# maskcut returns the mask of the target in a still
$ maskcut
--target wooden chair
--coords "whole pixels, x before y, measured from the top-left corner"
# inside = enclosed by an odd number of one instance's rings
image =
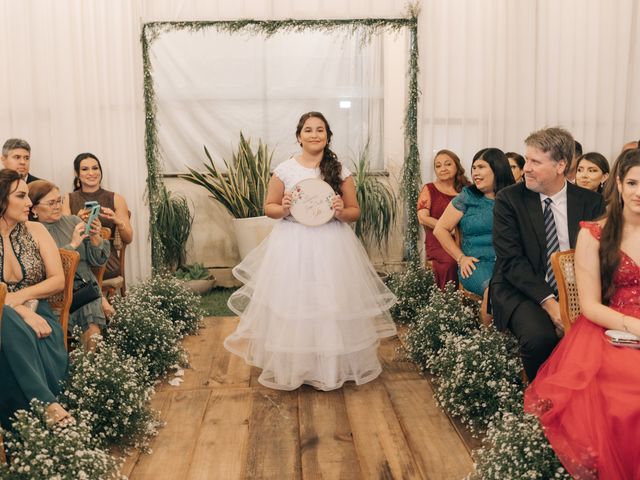
[[[2,317],[3,309],[7,293],[7,287],[5,283],[0,283],[0,327],[1,329]],[[3,439],[0,434],[0,464],[6,463],[6,457],[3,443]]]
[[[558,287],[558,291],[560,311],[565,333],[569,331],[576,318],[580,315],[580,307],[574,267],[574,256],[575,250],[571,249],[566,251],[556,252],[551,255],[551,263]]]
[[[54,311],[59,317],[64,336],[65,345],[68,349],[67,337],[67,333],[70,310],[73,298],[74,277],[81,257],[77,251],[59,249],[65,277],[64,289],[59,293],[48,298],[48,301]]]
[[[101,290],[102,290],[103,279],[106,268],[106,263],[99,267],[90,267],[96,279]],[[111,237],[111,230],[107,227],[101,227],[101,234],[104,241],[109,241]]]
[[[102,287],[103,291],[106,295],[110,291],[119,290],[121,296],[125,296],[126,292],[125,263],[125,253],[127,244],[122,241],[118,230],[116,227],[112,245],[116,250],[118,255],[120,275],[113,278],[102,280]],[[129,210],[128,214],[131,218],[131,213]]]

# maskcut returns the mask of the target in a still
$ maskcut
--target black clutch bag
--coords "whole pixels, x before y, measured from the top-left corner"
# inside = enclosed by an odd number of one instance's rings
[[[91,281],[87,281],[81,277],[81,282],[73,291],[73,298],[70,310],[71,314],[80,308],[97,299],[101,298],[102,293],[97,282]]]

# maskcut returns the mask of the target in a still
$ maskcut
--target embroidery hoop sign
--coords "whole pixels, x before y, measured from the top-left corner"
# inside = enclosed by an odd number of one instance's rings
[[[307,226],[318,226],[326,223],[332,219],[334,215],[334,211],[332,205],[332,201],[335,194],[330,185],[321,179],[313,178],[308,178],[297,183],[294,188],[292,194],[292,205],[290,209],[291,215],[300,223]]]

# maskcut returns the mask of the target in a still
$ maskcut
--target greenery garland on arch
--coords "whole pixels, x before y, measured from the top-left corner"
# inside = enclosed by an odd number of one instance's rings
[[[415,208],[420,183],[419,156],[417,137],[417,111],[419,94],[418,81],[418,44],[417,31],[418,8],[415,4],[408,7],[407,18],[380,18],[313,20],[286,19],[282,20],[255,20],[245,19],[233,21],[197,21],[151,22],[143,25],[141,37],[143,59],[145,122],[145,152],[148,171],[147,184],[147,192],[150,211],[150,234],[152,246],[152,264],[155,269],[162,268],[162,247],[154,220],[159,202],[162,180],[160,153],[157,135],[156,110],[156,99],[152,74],[150,51],[151,44],[163,33],[175,30],[188,30],[193,32],[212,28],[222,32],[270,36],[279,32],[302,32],[308,30],[331,32],[339,30],[353,33],[358,32],[363,34],[363,41],[368,41],[373,35],[386,31],[397,31],[408,27],[410,34],[410,55],[407,75],[409,79],[407,106],[404,125],[405,147],[405,156],[400,190],[404,203],[407,216],[407,227],[404,241],[406,258],[411,262],[419,261],[418,243],[418,220]]]

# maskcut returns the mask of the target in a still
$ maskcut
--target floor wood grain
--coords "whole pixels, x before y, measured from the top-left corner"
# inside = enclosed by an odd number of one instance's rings
[[[183,344],[190,353],[191,368],[186,370],[182,385],[175,387],[165,383],[158,388],[152,403],[167,424],[152,441],[150,454],[131,453],[121,471],[133,480],[146,479],[213,479],[217,480],[252,479],[414,479],[447,480],[461,479],[472,470],[472,462],[464,442],[446,415],[435,405],[429,381],[419,374],[413,364],[397,353],[400,342],[395,338],[382,341],[380,352],[384,372],[377,380],[361,386],[347,384],[342,389],[323,393],[305,385],[292,393],[263,388],[257,381],[259,371],[223,349],[222,341],[237,325],[237,317],[209,317],[199,335],[186,338]]]

